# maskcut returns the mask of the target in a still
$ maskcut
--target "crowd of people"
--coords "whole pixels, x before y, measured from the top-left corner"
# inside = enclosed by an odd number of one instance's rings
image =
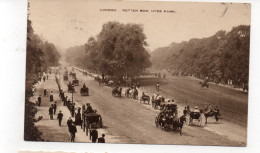
[[[76,128],[77,122],[77,117],[78,117],[80,121],[79,123],[81,123],[81,118],[80,109],[78,109],[78,113],[75,113],[76,110],[75,105],[65,94],[65,93],[61,88],[59,84],[58,83],[59,90],[59,97],[64,107],[65,105],[68,109],[70,113],[69,118],[67,121],[68,131],[70,134],[70,140],[71,142],[75,142],[75,139],[77,131],[77,126]],[[49,97],[50,106],[48,110],[49,119],[52,120],[54,120],[54,115],[57,115],[58,125],[58,126],[62,127],[62,121],[64,117],[64,115],[60,109],[58,112],[58,114],[56,114],[58,105],[57,106],[58,99],[56,98],[54,98],[53,91],[49,91],[46,87],[45,89],[44,87],[43,92],[44,97]],[[96,142],[98,139],[98,143],[105,143],[105,134],[102,134],[102,137],[98,138],[98,132],[95,132],[95,129],[90,132],[92,138],[92,142]],[[48,74],[47,74],[40,76],[38,81],[44,82],[49,79],[49,78]],[[40,107],[42,103],[42,98],[41,93],[37,98],[37,105]],[[90,109],[93,111],[90,105],[87,105],[87,109],[90,110]],[[74,119],[71,119],[75,117],[75,121],[72,120]],[[56,77],[56,81],[58,84],[57,79],[57,78]],[[87,87],[86,86],[85,83],[83,86]]]

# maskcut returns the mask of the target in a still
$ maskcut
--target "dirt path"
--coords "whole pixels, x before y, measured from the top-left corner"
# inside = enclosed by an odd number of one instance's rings
[[[77,92],[74,97],[78,104],[89,102],[91,103],[92,107],[96,108],[103,118],[105,129],[109,133],[114,136],[119,136],[116,138],[122,139],[121,143],[133,143],[156,144],[178,144],[201,145],[213,145],[236,146],[242,146],[241,142],[231,140],[224,135],[220,135],[215,132],[207,130],[203,128],[195,126],[189,126],[185,125],[183,129],[183,135],[181,136],[174,132],[166,132],[159,128],[155,126],[154,120],[158,113],[158,111],[152,109],[151,106],[141,104],[137,101],[132,99],[124,98],[113,97],[111,94],[111,88],[104,86],[98,86],[97,82],[92,79],[94,78],[83,76],[81,73],[77,72],[77,77],[80,82],[81,87],[84,81],[90,89],[90,97],[81,97]],[[75,87],[76,91],[79,91],[80,87]]]

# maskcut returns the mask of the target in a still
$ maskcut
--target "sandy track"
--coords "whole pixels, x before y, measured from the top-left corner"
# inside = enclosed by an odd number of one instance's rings
[[[158,113],[149,106],[141,104],[135,100],[126,98],[120,98],[111,96],[111,88],[103,86],[98,86],[98,83],[93,80],[93,78],[84,76],[79,72],[77,71],[77,76],[81,85],[75,88],[77,92],[74,98],[77,103],[85,103],[90,102],[93,108],[97,109],[100,114],[102,115],[105,128],[111,135],[118,136],[116,139],[120,139],[119,143],[133,143],[156,144],[178,144],[201,145],[213,145],[236,146],[246,145],[243,142],[231,139],[227,136],[221,132],[218,134],[218,125],[215,126],[216,130],[213,128],[209,129],[195,126],[189,126],[185,125],[183,129],[183,135],[181,136],[174,132],[166,132],[161,129],[155,127],[154,120]],[[79,92],[80,86],[82,85],[84,81],[90,89],[90,96],[86,97],[80,97]]]

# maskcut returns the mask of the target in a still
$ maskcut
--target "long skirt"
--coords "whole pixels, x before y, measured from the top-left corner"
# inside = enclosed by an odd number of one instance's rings
[[[53,95],[50,95],[50,102],[54,101],[53,100]]]

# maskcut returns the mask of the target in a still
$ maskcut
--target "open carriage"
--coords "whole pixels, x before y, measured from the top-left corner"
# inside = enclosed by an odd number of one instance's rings
[[[82,123],[83,131],[85,132],[86,130],[86,135],[88,135],[89,130],[92,128],[102,128],[103,126],[102,118],[101,115],[98,114],[94,112],[90,113],[88,113],[84,112],[83,115],[82,120],[83,118]]]
[[[76,77],[72,82],[73,85],[75,86],[79,86],[79,81]]]
[[[68,85],[68,92],[70,93],[74,93],[75,91],[75,89],[73,85]]]
[[[89,96],[89,91],[88,87],[84,88],[81,88],[80,91],[81,96]]]

